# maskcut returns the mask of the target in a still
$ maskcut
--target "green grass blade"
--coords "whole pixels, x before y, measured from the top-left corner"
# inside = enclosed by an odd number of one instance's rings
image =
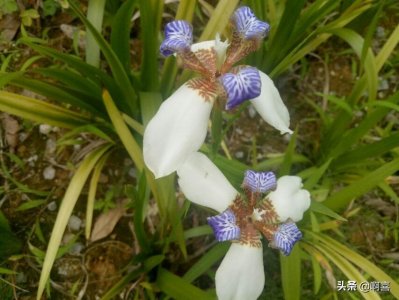
[[[171,273],[165,269],[161,268],[158,272],[157,281],[157,285],[159,289],[174,299],[179,300],[187,300],[187,297],[189,294],[191,299],[196,299],[207,300],[214,299],[214,297],[210,295],[198,288],[192,285],[188,282],[180,277]]]
[[[355,165],[367,159],[381,155],[399,146],[399,133],[394,133],[389,136],[380,140],[380,141],[370,144],[360,146],[351,151],[346,152],[339,156],[332,165],[332,169],[339,170],[346,167]]]
[[[137,142],[134,138],[126,124],[123,119],[123,116],[117,108],[110,95],[107,91],[103,91],[103,100],[108,113],[112,123],[121,141],[129,155],[133,161],[136,167],[139,172],[145,171],[146,175],[147,182],[150,187],[153,194],[157,201],[159,208],[161,216],[165,216],[165,208],[162,197],[158,192],[158,187],[153,176],[151,172],[144,168],[144,161],[141,149]]]
[[[366,50],[366,54],[363,66],[365,70],[366,80],[368,84],[368,88],[369,100],[372,101],[376,100],[378,80],[378,75],[376,59],[373,53],[370,48]],[[362,59],[362,54],[364,46],[364,40],[359,34],[352,30],[344,28],[340,28],[329,31],[338,36],[347,42],[353,49],[360,59]]]
[[[90,180],[87,200],[85,230],[85,234],[86,240],[90,240],[90,236],[92,227],[93,214],[94,210],[94,205],[97,188],[101,172],[111,152],[108,152],[100,158],[98,162],[95,166]]]
[[[89,0],[88,2],[87,15],[87,19],[99,33],[102,31],[102,25],[103,21],[104,11],[106,0]],[[99,67],[100,63],[100,48],[93,34],[90,29],[86,31],[86,61],[87,63],[96,67]]]
[[[335,240],[327,236],[328,235],[310,233],[316,238],[320,240],[326,245],[334,249],[338,253],[339,253],[363,270],[380,282],[387,281],[385,282],[390,282],[390,290],[391,294],[397,298],[399,298],[399,284],[396,280],[392,278],[377,266],[361,255],[349,248]]]
[[[149,120],[150,121],[157,111],[162,102],[162,97],[160,93],[156,92],[140,92],[140,101],[141,115],[144,127],[148,124]]]
[[[347,260],[347,257],[342,257],[339,252],[334,251],[329,245],[325,245],[317,243],[312,245],[321,252],[335,264],[346,276],[349,280],[353,280],[358,283],[365,282],[366,278]],[[364,299],[371,300],[381,299],[377,293],[373,291],[363,292],[359,290],[360,294],[362,295]]]
[[[361,178],[355,181],[349,185],[343,188],[339,191],[330,196],[323,204],[324,204],[334,210],[343,209],[353,199],[367,192],[376,186],[386,178],[399,170],[399,157],[390,162],[383,165],[375,171],[370,172]]]
[[[222,33],[229,21],[231,15],[234,11],[239,2],[238,0],[220,0],[217,5],[212,15],[204,29],[200,37],[200,41],[210,40],[214,39],[217,32]]]
[[[64,128],[72,128],[94,122],[95,121],[86,116],[69,110],[40,100],[16,94],[3,91],[0,91],[0,111],[6,112],[24,118],[41,123],[47,124]]]
[[[283,161],[279,169],[278,176],[289,175],[292,166],[293,158],[295,154],[296,141],[297,135],[297,131],[296,129],[292,135],[291,134],[290,140],[285,152]]]
[[[153,92],[159,90],[158,61],[159,52],[158,45],[158,36],[160,29],[160,23],[162,15],[164,1],[143,0],[139,0],[140,8],[141,35],[142,43],[142,54],[141,77],[141,90],[148,92],[152,91]]]
[[[52,232],[46,253],[46,254],[42,268],[36,300],[40,300],[50,275],[50,272],[56,257],[64,232],[73,209],[79,197],[83,187],[90,173],[97,162],[105,152],[109,149],[110,145],[104,145],[88,154],[74,174],[64,196],[63,200],[59,209],[55,223]]]
[[[125,114],[122,115],[124,121],[125,121],[127,125],[141,135],[143,135],[144,131],[144,126],[140,123],[135,120],[129,116]]]
[[[87,78],[91,80],[94,84],[99,85],[102,81],[107,87],[112,85],[113,79],[101,70],[86,63],[79,58],[75,56],[70,54],[66,54],[46,46],[37,45],[28,40],[21,39],[21,42],[25,44],[29,47],[41,54],[52,58],[60,61],[66,64],[78,72],[82,74],[82,76]]]
[[[131,109],[130,113],[137,113],[138,111],[137,95],[135,90],[133,88],[128,76],[125,71],[124,67],[111,47],[102,36],[87,19],[74,3],[70,1],[70,6],[73,10],[78,16],[83,23],[93,35],[109,65],[116,82],[124,98],[118,98],[118,104],[119,101],[125,103],[123,104]]]
[[[198,260],[184,275],[183,278],[189,282],[191,282],[203,274],[208,270],[225,255],[231,245],[230,241],[225,243],[218,243]]]
[[[280,258],[281,272],[284,296],[284,299],[289,300],[300,300],[301,282],[301,267],[300,250],[297,245],[293,250],[289,256],[284,256],[280,253]]]
[[[337,119],[343,122],[338,124],[335,120],[326,134],[327,136],[326,140],[322,140],[321,149],[324,157],[336,157],[347,151],[361,138],[373,128],[390,111],[390,107],[386,107],[387,105],[382,106],[384,107],[378,107],[372,111],[360,122],[356,128],[350,129],[348,132],[347,127],[351,117],[347,117],[347,114],[339,116]],[[397,92],[383,102],[394,104],[399,101],[399,92]]]
[[[332,159],[328,159],[322,166],[316,168],[308,178],[304,184],[304,188],[308,190],[312,190],[314,186],[315,186],[325,173],[330,166]]]
[[[129,273],[123,277],[109,290],[105,293],[101,299],[102,300],[108,300],[115,299],[118,295],[126,286],[143,273],[147,273],[157,266],[163,261],[165,257],[162,255],[157,255],[150,257],[143,262],[143,266]]]
[[[27,89],[44,96],[50,99],[58,102],[64,104],[69,104],[77,108],[80,108],[89,112],[95,115],[104,115],[96,107],[96,106],[89,103],[85,102],[86,98],[79,98],[61,88],[55,84],[51,84],[43,81],[33,79],[25,78],[17,78],[12,81],[13,85]]]
[[[121,5],[113,19],[112,24],[112,29],[110,39],[111,46],[117,56],[122,63],[126,71],[126,72],[130,72],[131,65],[130,54],[130,40],[131,20],[133,12],[137,5],[135,0],[128,0]]]
[[[284,10],[283,14],[281,18],[277,29],[270,43],[272,47],[268,53],[267,56],[266,70],[272,70],[277,64],[286,54],[286,52],[280,50],[284,48],[292,35],[295,26],[305,2],[305,0],[297,0],[295,1],[287,1]]]
[[[240,188],[244,178],[244,174],[246,170],[250,169],[248,166],[236,160],[230,160],[225,157],[221,155],[217,155],[214,159],[214,161],[213,161],[218,168],[220,168],[223,173],[232,185],[234,186],[239,190]]]
[[[323,204],[316,201],[312,201],[311,204],[310,210],[317,213],[325,215],[337,220],[344,222],[348,220],[342,217],[331,209]]]
[[[101,93],[102,91],[100,86],[87,79],[87,78],[72,70],[55,68],[42,68],[38,69],[34,69],[33,71],[50,78],[55,79],[67,86],[79,92],[84,95],[90,99],[90,101],[97,102],[92,105],[98,105],[101,101]]]
[[[399,42],[399,25],[398,25],[391,34],[390,36],[378,54],[376,58],[377,70],[379,71],[383,66],[386,62],[389,57],[392,53],[396,46]]]
[[[137,169],[141,172],[144,168],[144,162],[140,146],[138,144],[132,135],[124,121],[120,111],[117,108],[110,95],[107,91],[103,91],[103,101],[112,123],[121,141],[129,155],[133,161]]]

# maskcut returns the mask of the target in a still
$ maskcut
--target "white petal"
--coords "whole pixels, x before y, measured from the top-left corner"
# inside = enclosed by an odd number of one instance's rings
[[[262,292],[264,285],[265,279],[263,263],[263,253],[262,248],[252,247],[248,245],[244,245],[237,243],[233,243],[229,249],[216,273],[216,291],[219,300],[248,300],[257,299]]]
[[[251,102],[255,108],[264,120],[269,124],[274,127],[282,133],[280,134],[288,133],[292,134],[292,130],[289,129],[290,121],[290,117],[287,108],[283,102],[278,91],[270,77],[263,72],[259,71],[262,86],[261,90],[261,94],[256,98],[252,99]]]
[[[223,212],[232,202],[238,193],[225,177],[219,169],[210,161],[208,157],[201,153],[197,152],[190,155],[190,156],[181,166],[177,171],[179,177],[178,182],[184,194],[191,202],[214,209],[219,212]]]
[[[213,40],[208,40],[210,41],[205,41],[197,43],[195,43],[191,45],[191,51],[194,52],[198,51],[199,50],[205,50],[210,49],[215,47],[215,41]]]
[[[285,222],[286,220],[290,219],[295,222],[299,221],[303,218],[303,213],[309,208],[310,204],[310,195],[308,191],[304,189],[301,189],[302,185],[301,178],[296,176],[284,176],[279,178],[277,182],[277,189],[273,192],[268,195],[269,200],[271,201],[281,222]]]
[[[163,102],[155,116],[150,121],[144,133],[143,148],[144,160],[149,169],[153,172],[156,178],[162,177],[168,175],[176,170],[185,159],[192,153],[198,150],[204,141],[207,133],[207,126],[213,102],[204,100],[197,91],[184,84],[173,95]]]

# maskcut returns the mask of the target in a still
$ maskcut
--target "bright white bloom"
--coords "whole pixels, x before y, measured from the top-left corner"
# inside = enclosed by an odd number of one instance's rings
[[[294,176],[283,176],[278,181],[272,172],[264,172],[246,171],[242,185],[244,193],[240,194],[235,190],[216,166],[203,153],[195,152],[177,169],[179,185],[188,199],[198,204],[212,208],[221,213],[207,219],[212,228],[218,241],[232,240],[232,244],[216,273],[216,289],[219,300],[246,299],[257,299],[263,290],[264,284],[263,256],[261,239],[261,232],[269,242],[269,246],[278,249],[285,255],[289,255],[296,242],[303,236],[293,221],[298,221],[302,218],[303,212],[310,206],[310,194],[305,190],[301,189],[301,178]]]
[[[218,34],[215,40],[192,44],[192,26],[185,21],[179,20],[168,23],[165,28],[165,39],[161,45],[160,50],[162,55],[167,56],[174,54],[182,61],[184,67],[197,72],[203,76],[192,79],[187,82],[166,100],[154,117],[149,123],[144,133],[144,161],[157,178],[172,174],[190,154],[198,150],[205,140],[210,112],[215,101],[223,102],[227,110],[233,109],[246,100],[250,100],[263,119],[282,133],[291,133],[289,126],[289,114],[273,82],[267,75],[253,67],[233,65],[260,46],[261,40],[267,35],[270,25],[257,19],[248,7],[241,7],[232,16],[233,36],[231,42],[221,41]]]
[[[232,300],[253,299],[257,299],[263,290],[265,281],[265,278],[263,266],[263,254],[262,247],[252,247],[248,245],[239,243],[232,243],[216,273],[217,295],[219,300],[227,299]]]
[[[223,212],[232,202],[232,200],[239,194],[229,182],[222,173],[204,154],[196,152],[195,154],[190,155],[186,162],[178,169],[177,173],[179,177],[178,182],[183,192],[190,201],[203,206],[209,207],[219,212]]]
[[[301,189],[303,185],[300,178],[296,176],[284,176],[279,178],[277,182],[277,189],[269,194],[268,197],[277,213],[280,222],[284,222],[290,219],[295,222],[301,220],[305,211],[310,207],[310,195],[307,190]]]
[[[158,112],[149,123],[145,132],[143,146],[144,159],[149,169],[154,173],[157,178],[165,176],[175,171],[179,165],[182,158],[186,158],[191,153],[198,150],[202,144],[206,136],[207,130],[207,125],[212,107],[213,101],[204,101],[203,97],[199,94],[197,90],[189,88],[187,83],[178,89],[170,98],[163,102]],[[188,124],[194,124],[197,126],[191,126]]]

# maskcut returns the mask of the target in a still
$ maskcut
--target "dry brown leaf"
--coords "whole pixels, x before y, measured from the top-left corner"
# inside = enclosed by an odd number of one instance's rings
[[[6,48],[6,43],[11,42],[14,38],[18,30],[20,25],[20,22],[17,14],[7,14],[7,15],[3,15],[0,19],[0,50],[2,50]]]
[[[118,222],[124,214],[126,210],[125,205],[126,201],[122,201],[118,203],[117,207],[113,208],[108,211],[101,214],[97,219],[94,225],[91,236],[90,241],[93,242],[103,238],[107,236],[111,233]]]

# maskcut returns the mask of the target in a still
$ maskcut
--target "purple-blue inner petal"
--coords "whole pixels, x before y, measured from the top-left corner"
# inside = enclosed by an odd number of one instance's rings
[[[253,192],[257,192],[264,193],[270,190],[272,190],[276,188],[277,182],[275,174],[272,172],[257,172],[250,170],[246,170],[243,185],[251,191]]]
[[[270,25],[268,23],[258,20],[252,11],[249,7],[244,6],[236,10],[233,16],[233,20],[235,24],[237,30],[244,39],[251,39],[255,38],[260,39],[266,37],[270,29]]]
[[[236,218],[232,210],[228,209],[227,210],[215,216],[207,218],[208,223],[212,228],[215,234],[216,240],[220,241],[235,240],[239,239],[240,235],[240,229],[236,223]]]
[[[193,40],[192,31],[192,26],[188,22],[181,20],[177,20],[169,23],[165,26],[165,38],[160,47],[160,51],[163,56],[169,56],[176,52],[180,52],[189,49],[191,45]]]
[[[295,223],[291,222],[287,223],[285,223],[279,226],[279,227],[275,233],[273,239],[274,237],[273,243],[273,247],[280,249],[283,254],[287,256],[291,253],[292,249],[296,242],[300,240],[302,238],[302,234],[299,230]]]
[[[229,73],[224,74],[221,78],[222,84],[226,92],[228,97],[226,105],[226,109],[229,110],[237,106],[243,102],[243,101],[255,98],[259,96],[261,92],[261,81],[260,77],[259,72],[256,68],[251,67],[247,67],[240,70],[237,74]]]

